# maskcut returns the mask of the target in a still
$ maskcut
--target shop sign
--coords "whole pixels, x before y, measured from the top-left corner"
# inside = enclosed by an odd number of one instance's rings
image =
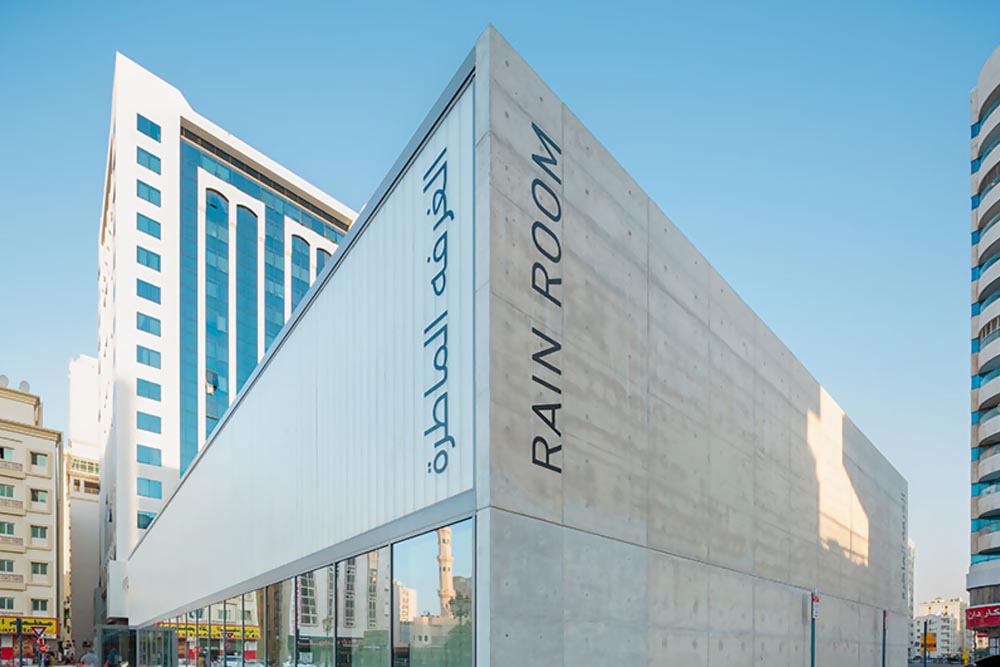
[[[1000,626],[1000,604],[990,604],[971,607],[966,610],[966,625],[968,629],[992,627],[996,627]]]
[[[58,631],[58,620],[54,618],[34,617],[0,616],[0,634],[5,634],[16,635],[18,632],[18,620],[20,617],[22,634],[29,635],[33,634],[37,637],[56,638]]]

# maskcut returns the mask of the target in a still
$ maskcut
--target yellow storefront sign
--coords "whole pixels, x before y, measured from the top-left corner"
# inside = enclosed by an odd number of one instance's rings
[[[22,624],[22,634],[26,637],[31,637],[38,636],[37,630],[41,628],[42,636],[48,638],[55,638],[58,633],[58,620],[54,618],[34,617],[20,617]],[[17,634],[17,621],[19,617],[15,616],[0,616],[0,634]]]
[[[238,641],[243,640],[256,640],[260,638],[259,626],[228,624],[205,624],[164,622],[157,624],[161,627],[176,629],[180,638],[194,638],[225,639]]]
[[[935,652],[937,649],[936,634],[928,632],[924,634],[923,639],[922,648],[930,652]]]

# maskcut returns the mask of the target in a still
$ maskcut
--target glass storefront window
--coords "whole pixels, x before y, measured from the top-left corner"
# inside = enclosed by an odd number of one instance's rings
[[[474,663],[472,621],[474,586],[473,576],[474,556],[473,523],[470,519],[394,544],[392,548],[393,614],[393,667],[471,667]]]
[[[333,567],[325,567],[298,576],[298,603],[299,607],[298,648],[298,665],[314,665],[318,667],[334,667],[335,627],[334,615],[335,609],[334,585],[335,576]]]
[[[245,635],[244,648],[245,667],[263,667],[266,654],[264,641],[265,631],[264,625],[266,589],[259,589],[243,596],[244,631]]]
[[[266,667],[295,667],[295,626],[296,610],[295,579],[291,579],[265,587],[265,633]]]
[[[336,608],[336,667],[380,667],[388,663],[390,619],[389,615],[390,587],[389,548],[384,548],[339,562],[336,567],[336,588],[335,592]]]
[[[243,601],[241,597],[235,597],[228,600],[222,605],[223,611],[221,639],[223,643],[224,662],[220,667],[244,667],[243,662],[244,658],[243,654],[244,632],[242,614]]]

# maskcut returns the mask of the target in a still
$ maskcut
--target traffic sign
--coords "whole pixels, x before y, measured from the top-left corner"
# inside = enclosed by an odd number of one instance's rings
[[[922,648],[932,652],[937,650],[936,634],[931,632],[926,632],[923,637]]]
[[[819,609],[820,597],[817,591],[813,591],[811,597],[812,604],[812,608],[811,612],[813,620],[818,619],[819,613]]]
[[[33,625],[31,627],[32,631],[37,638],[41,638],[46,630],[46,626],[42,625]]]

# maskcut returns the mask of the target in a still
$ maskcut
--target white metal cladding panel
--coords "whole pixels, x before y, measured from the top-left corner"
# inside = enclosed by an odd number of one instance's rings
[[[469,86],[448,113],[318,295],[215,438],[130,559],[129,620],[141,624],[472,488],[473,470],[473,207],[474,171],[473,92]],[[434,424],[432,409],[446,390],[448,429],[455,442],[434,447],[443,429],[425,437],[425,430]],[[446,310],[447,350],[441,353],[442,335],[425,344],[440,327],[423,332]],[[447,249],[443,288],[438,295],[431,280],[445,263],[434,259],[442,257],[442,231]],[[446,202],[435,194],[445,183],[433,175],[444,160],[447,169]],[[447,450],[447,464],[441,472],[427,469],[440,449]],[[425,398],[442,374],[436,363],[447,367],[447,382]],[[436,209],[454,211],[435,230]]]

